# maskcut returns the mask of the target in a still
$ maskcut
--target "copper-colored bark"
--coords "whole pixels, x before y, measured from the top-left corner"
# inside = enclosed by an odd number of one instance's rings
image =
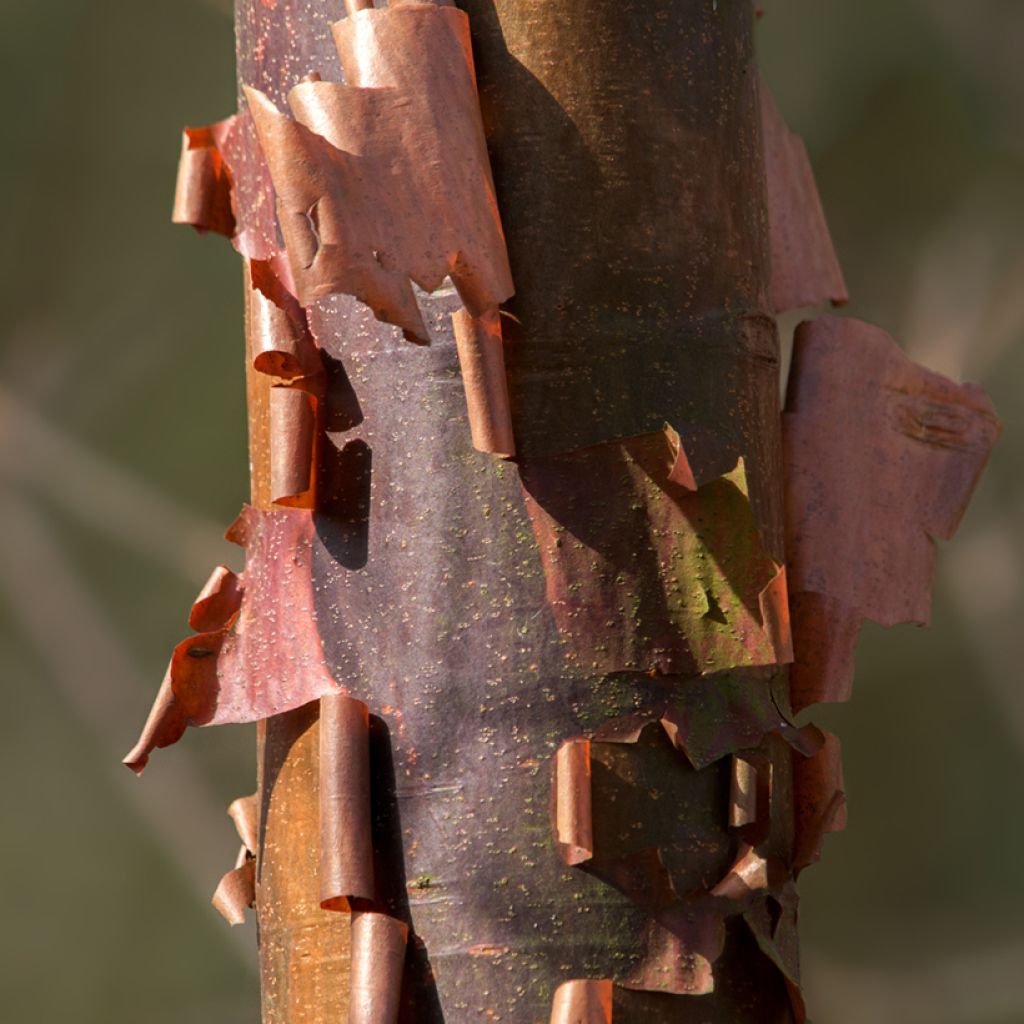
[[[243,597],[238,608],[230,606],[231,618],[202,624],[215,627],[183,640],[175,649],[152,712],[135,747],[124,759],[136,771],[142,771],[152,750],[177,741],[187,725],[203,725],[253,721],[297,707],[324,694],[337,692],[339,687],[327,668],[314,614],[310,569],[314,528],[312,513],[302,509],[260,510],[247,505],[228,533],[230,539],[247,547]],[[198,602],[207,601],[205,589]]]
[[[313,703],[296,711],[270,718],[260,725],[259,791],[261,806],[256,903],[260,940],[259,944],[263,1024],[326,1024],[345,1020],[348,1012],[349,944],[349,915],[321,910],[319,886],[320,838],[319,811],[319,738],[318,703]]]
[[[593,981],[577,980],[564,983],[556,990],[549,1024],[612,1024],[613,1017],[612,1002],[612,983],[608,981]]]
[[[465,389],[470,430],[474,447],[481,451],[507,456],[513,455],[515,450],[504,357],[504,347],[499,314],[496,308],[474,318],[464,309],[453,314],[454,330],[461,373]]]
[[[951,531],[996,430],[979,396],[906,366],[861,325],[810,327],[798,339],[787,436],[791,565],[784,565],[775,309],[845,295],[804,152],[759,94],[751,59],[751,0],[545,7],[516,0],[466,0],[467,14],[446,4],[352,2],[332,31],[347,84],[322,80],[337,71],[323,8],[309,0],[238,3],[241,114],[195,135],[182,160],[181,219],[224,232],[245,258],[252,503],[229,534],[249,546],[242,578],[218,570],[192,610],[197,635],[179,645],[131,766],[193,724],[261,719],[258,836],[250,804],[235,805],[246,852],[217,899],[232,920],[243,914],[254,843],[265,1024],[441,1024],[493,1019],[667,1024],[696,1013],[713,1024],[802,1022],[794,878],[846,818],[837,743],[827,733],[792,724],[785,664],[797,655],[797,700],[838,684],[806,673],[844,668],[861,614],[887,621],[926,605],[924,530]],[[845,377],[838,355],[853,334],[867,353]],[[896,432],[888,446],[867,444],[874,419]],[[510,228],[507,259],[498,203]],[[885,513],[901,530],[881,536]]]
[[[785,415],[787,527],[796,652],[793,688],[794,707],[848,698],[852,681],[852,649],[863,617],[885,625],[929,620],[936,537],[949,538],[954,534],[1000,430],[990,402],[975,384],[958,385],[913,363],[880,328],[854,320],[824,317],[801,326],[797,333]]]
[[[255,903],[255,859],[244,845],[240,848],[236,866],[222,877],[215,891],[211,901],[216,910],[232,925],[244,924],[246,909]]]
[[[369,912],[356,912],[352,919],[352,973],[350,1002],[348,1018],[349,1024],[395,1024],[398,1018],[408,929],[405,924],[384,914]]]
[[[830,301],[836,304],[846,303],[848,296],[845,283],[833,246],[806,149],[801,139],[789,130],[779,113],[766,83],[761,81],[761,119],[771,245],[771,282],[772,302],[776,311],[780,312]]]
[[[479,114],[467,16],[457,8],[412,2],[380,10],[358,9],[332,28],[347,86],[318,80],[301,81],[287,96],[296,120],[281,114],[260,90],[247,88],[246,95],[278,195],[278,215],[300,301],[306,303],[335,292],[351,293],[371,307],[380,319],[399,325],[419,341],[428,338],[409,279],[429,293],[449,275],[472,316],[480,316],[511,295],[513,289]]]
[[[320,768],[319,816],[320,820],[320,904],[324,909],[347,910],[358,901],[372,901],[374,897],[373,856],[371,833],[369,729],[368,711],[364,703],[340,695],[321,697],[319,764]]]
[[[231,199],[231,176],[221,150],[233,123],[230,119],[208,127],[188,128],[183,132],[182,147],[172,214],[173,223],[190,225],[201,231],[211,231],[231,237],[234,233],[235,222]]]

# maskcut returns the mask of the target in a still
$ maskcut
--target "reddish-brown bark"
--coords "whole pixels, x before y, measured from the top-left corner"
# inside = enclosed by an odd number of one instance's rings
[[[604,1021],[801,1022],[795,877],[846,818],[836,738],[790,721],[789,663],[795,661],[801,704],[821,696],[820,664],[843,663],[870,585],[857,550],[826,571],[816,562],[837,526],[821,509],[843,504],[864,536],[887,528],[867,486],[849,503],[839,462],[861,453],[899,477],[862,402],[824,447],[803,414],[830,392],[806,386],[816,365],[798,344],[784,480],[775,312],[797,301],[846,297],[805,154],[758,92],[750,0],[541,5],[515,0],[466,0],[464,13],[444,3],[353,4],[345,22],[336,2],[238,0],[240,114],[186,135],[175,219],[228,235],[244,258],[252,500],[232,534],[249,547],[243,577],[217,572],[192,610],[197,635],[179,646],[131,766],[191,725],[260,719],[259,832],[239,825],[254,860],[265,1024],[327,1024],[347,1011],[351,1024]],[[928,444],[956,487],[905,487],[893,500],[907,522],[952,528],[998,429],[989,409],[971,392],[963,423],[898,398],[899,438]],[[875,386],[916,389],[921,374],[891,375],[885,353],[851,376],[862,398]],[[245,851],[217,899],[232,920],[249,899],[253,865]],[[792,637],[786,554],[797,569]],[[928,377],[928,388],[955,405],[963,394]]]

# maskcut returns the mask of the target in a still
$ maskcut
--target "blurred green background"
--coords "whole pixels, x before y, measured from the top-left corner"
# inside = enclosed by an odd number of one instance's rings
[[[0,722],[3,908],[0,997],[4,1020],[228,1024],[259,1019],[252,928],[229,930],[206,902],[238,845],[223,807],[254,785],[253,728],[194,731],[136,781],[119,763],[145,715],[172,645],[184,635],[188,604],[214,562],[238,558],[220,538],[247,492],[239,263],[228,244],[168,224],[181,125],[216,120],[234,110],[233,32],[227,0],[6,3],[0,57],[9,98],[2,193],[7,197],[0,314],[0,638],[6,707]],[[921,362],[957,378],[982,381],[1005,421],[1005,435],[957,540],[941,553],[932,630],[866,628],[853,703],[813,714],[843,738],[851,829],[827,843],[825,861],[802,878],[807,985],[818,1024],[1008,1024],[1024,1020],[1024,891],[1018,866],[1024,829],[1021,770],[1024,759],[1024,492],[1019,475],[1024,436],[1024,4],[1016,0],[769,0],[759,32],[763,67],[786,117],[806,138],[852,295],[850,313],[881,323]]]

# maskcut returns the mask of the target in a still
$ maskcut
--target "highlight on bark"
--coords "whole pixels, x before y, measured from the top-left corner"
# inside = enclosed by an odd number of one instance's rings
[[[227,536],[247,548],[243,574],[217,567],[197,599],[137,745],[125,760],[136,771],[193,725],[259,721],[258,792],[230,807],[243,846],[213,900],[232,924],[257,907],[264,1024],[442,1022],[804,1021],[798,954],[796,878],[847,819],[838,739],[792,714],[849,695],[859,623],[927,622],[935,536],[952,536],[1000,428],[986,397],[915,366],[878,327],[824,316],[799,328],[785,411],[779,408],[777,312],[848,298],[806,155],[755,73],[751,0],[561,5],[356,0],[333,27],[313,0],[238,0],[239,113],[213,126],[185,131],[173,220],[227,236],[243,259],[252,498]]]

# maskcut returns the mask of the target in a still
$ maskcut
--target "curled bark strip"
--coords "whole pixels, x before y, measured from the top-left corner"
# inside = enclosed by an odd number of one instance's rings
[[[609,980],[574,980],[562,983],[555,992],[549,1024],[612,1024],[613,1016],[613,982]]]
[[[395,1024],[398,1018],[408,929],[404,923],[385,914],[370,912],[355,912],[352,918],[352,965],[349,1024]]]
[[[990,402],[975,384],[958,385],[913,363],[882,330],[861,321],[823,317],[798,328],[784,421],[787,497],[787,547],[795,613],[794,707],[847,697],[851,683],[853,640],[863,617],[884,625],[929,621],[935,537],[949,538],[954,533],[998,435],[1000,427]]]
[[[240,849],[236,866],[222,877],[215,891],[211,901],[214,907],[232,926],[245,923],[245,909],[253,906],[255,901],[255,860],[244,844]]]
[[[748,844],[743,844],[736,861],[725,876],[711,891],[712,895],[724,897],[738,902],[746,900],[751,894],[769,889],[769,863],[756,849]]]
[[[221,565],[215,568],[193,604],[190,612],[189,624],[192,629],[201,632],[211,631],[227,627],[238,614],[243,596],[243,589],[239,576],[225,566]]]
[[[733,829],[752,824],[758,820],[759,780],[762,776],[755,756],[749,752],[732,755],[732,773],[730,787],[730,803],[729,824]]]
[[[371,835],[369,717],[367,706],[358,700],[342,695],[328,695],[320,699],[320,765],[319,788],[320,816],[320,858],[319,877],[320,907],[327,910],[350,910],[355,900],[373,901],[374,895],[373,849]]]
[[[399,325],[415,340],[429,340],[409,279],[430,293],[449,275],[471,316],[480,316],[512,295],[513,289],[479,112],[466,14],[455,8],[409,2],[392,8],[356,10],[332,28],[347,85],[304,79],[287,97],[296,121],[281,113],[263,93],[249,87],[245,91],[278,196],[278,214],[300,300],[305,306],[318,297],[341,291],[358,297],[381,320]]]
[[[697,853],[697,836],[687,836],[673,812],[666,814],[664,807],[684,808],[693,786],[715,785],[713,771],[700,776],[674,751],[658,722],[628,716],[604,729],[600,740],[573,739],[561,746],[554,759],[555,841],[565,864],[578,866],[627,895],[646,915],[637,929],[634,948],[644,951],[638,962],[618,966],[611,978],[626,988],[694,995],[714,990],[713,963],[722,951],[725,933],[722,908],[707,896],[687,895],[704,872],[724,871],[728,864],[727,837],[721,834],[722,849],[702,833],[703,848]]]
[[[258,818],[259,814],[258,793],[238,798],[229,805],[228,814],[234,824],[245,849],[255,856],[258,842]]]
[[[818,861],[825,835],[846,828],[847,815],[839,741],[834,735],[823,730],[815,730],[822,741],[819,750],[809,758],[793,753],[793,773],[795,828],[793,867],[796,872]]]
[[[285,379],[315,375],[323,372],[321,360],[306,321],[305,313],[290,290],[288,267],[279,256],[271,260],[248,260],[249,281],[252,293],[249,330],[253,365],[261,373]]]
[[[308,504],[313,486],[316,421],[316,398],[300,387],[275,386],[270,389],[271,485],[271,500],[277,505]]]
[[[304,509],[280,509],[265,511],[246,506],[226,536],[247,548],[243,598],[236,624],[190,637],[177,645],[151,713],[137,743],[124,762],[139,774],[153,749],[177,742],[187,725],[205,725],[258,720],[302,705],[340,689],[326,667],[314,613],[310,566],[314,529],[312,513]]]
[[[848,301],[847,290],[830,235],[805,146],[800,137],[789,130],[779,113],[767,84],[762,80],[760,85],[762,140],[764,152],[771,258],[771,290],[774,309],[778,312],[819,304],[827,300],[838,305]]]
[[[267,167],[259,146],[254,144],[254,127],[248,111],[243,112],[209,126],[185,129],[171,222],[191,225],[201,232],[213,231],[231,238],[233,247],[245,257],[268,260],[277,253],[279,246],[273,208],[273,192]]]
[[[222,153],[222,148],[233,125],[233,119],[228,119],[209,126],[184,129],[171,222],[190,225],[200,232],[212,231],[230,237],[234,236],[235,220],[232,203],[232,182],[230,172]]]
[[[569,740],[562,744],[555,755],[553,785],[555,808],[555,835],[558,848],[565,863],[571,866],[579,864],[591,858],[593,853],[590,740],[578,738]]]
[[[515,455],[499,310],[495,308],[478,317],[473,317],[464,309],[457,311],[452,317],[473,445],[477,450],[504,456]]]
[[[740,666],[775,665],[789,660],[785,576],[764,550],[751,508],[742,458],[732,471],[692,491],[693,473],[682,468],[677,434],[669,430],[559,456],[523,460],[520,467],[525,497],[547,580],[547,597],[571,658],[583,670],[601,673],[629,670],[663,673],[707,674]]]

